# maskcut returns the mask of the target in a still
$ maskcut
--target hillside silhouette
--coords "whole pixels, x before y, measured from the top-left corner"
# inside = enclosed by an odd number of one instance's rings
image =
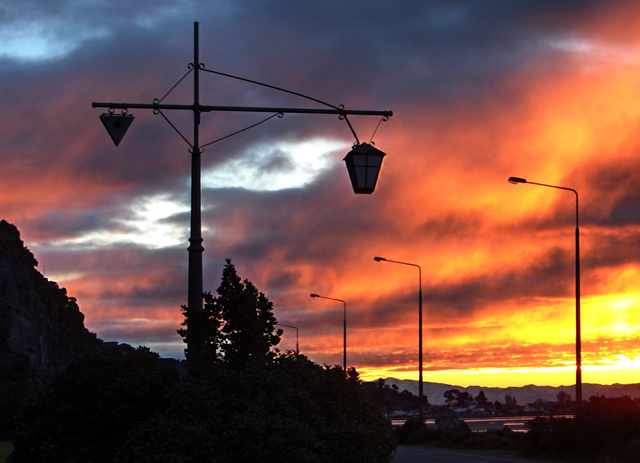
[[[76,299],[68,296],[65,288],[59,287],[57,283],[46,278],[36,269],[38,263],[32,252],[24,246],[17,227],[1,219],[0,227],[0,434],[4,434],[18,411],[33,393],[52,381],[61,370],[79,355],[93,351],[103,343],[84,327],[84,316],[78,307]]]

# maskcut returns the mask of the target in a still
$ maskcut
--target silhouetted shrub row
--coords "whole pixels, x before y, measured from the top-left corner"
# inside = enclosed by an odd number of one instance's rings
[[[597,462],[601,461],[620,462],[637,462],[640,457],[640,407],[637,401],[627,396],[618,398],[591,397],[577,413],[574,419],[538,417],[528,424],[529,431],[523,439],[522,455],[573,462]]]
[[[429,429],[417,420],[408,420],[403,427],[396,429],[395,435],[400,444],[417,445],[465,449],[506,449],[517,451],[521,456],[547,460],[586,463],[595,462],[624,463],[637,463],[640,459],[640,405],[638,401],[627,397],[615,398],[591,397],[576,414],[575,418],[538,417],[527,423],[528,433],[500,432],[477,433]]]
[[[35,407],[30,408],[25,416],[22,432],[14,441],[16,449],[10,459],[11,463],[66,462],[122,463],[181,462],[321,462],[390,462],[395,443],[389,422],[377,407],[370,403],[359,388],[348,382],[341,368],[322,367],[301,356],[290,354],[276,356],[272,362],[255,362],[242,366],[218,362],[196,375],[180,375],[176,369],[160,366],[157,355],[144,348],[125,352],[116,348],[85,356],[74,362],[60,376]]]

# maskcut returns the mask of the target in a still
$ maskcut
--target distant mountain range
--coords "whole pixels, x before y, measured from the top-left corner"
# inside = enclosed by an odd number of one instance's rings
[[[463,387],[438,383],[423,382],[423,391],[432,405],[441,405],[445,403],[444,392],[455,388],[461,392],[467,392],[475,398],[481,390],[491,402],[499,401],[505,404],[505,395],[509,394],[515,397],[519,405],[531,403],[538,399],[546,401],[557,401],[557,394],[563,390],[575,400],[575,385],[554,387],[530,385],[518,387],[509,387],[505,388],[472,386],[468,387]],[[592,396],[620,397],[625,395],[634,398],[640,397],[640,383],[632,384],[622,384],[604,385],[583,383],[583,397],[586,401]],[[418,396],[419,385],[417,380],[402,380],[394,378],[386,378],[386,386],[396,385],[400,391],[406,390]]]

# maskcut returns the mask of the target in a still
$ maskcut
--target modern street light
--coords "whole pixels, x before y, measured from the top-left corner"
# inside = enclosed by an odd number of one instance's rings
[[[353,150],[346,155],[345,160],[355,193],[371,194],[374,190],[384,153],[365,143],[361,145],[347,117],[349,115],[370,115],[381,116],[384,120],[393,115],[393,111],[346,110],[343,105],[335,106],[295,92],[207,69],[199,57],[199,22],[194,22],[194,61],[188,65],[189,70],[177,84],[161,99],[154,99],[152,104],[92,102],[92,108],[108,108],[108,113],[102,114],[100,118],[117,147],[134,119],[127,111],[132,108],[151,109],[156,114],[160,114],[184,140],[189,145],[191,154],[191,229],[189,241],[188,286],[188,310],[203,311],[203,271],[202,256],[204,251],[201,227],[201,156],[204,147],[214,143],[200,144],[199,129],[202,113],[221,111],[232,112],[272,113],[281,117],[286,113],[303,114],[327,114],[336,115],[345,120],[356,139]],[[234,78],[306,98],[330,107],[330,109],[257,107],[212,106],[200,104],[200,71],[207,72]],[[194,78],[194,104],[162,104],[163,99],[192,71]],[[163,110],[193,111],[193,138],[191,142],[174,126],[164,114]],[[115,109],[120,109],[123,113],[119,115],[114,114]]]
[[[298,328],[292,325],[287,325],[278,323],[277,325],[280,326],[284,327],[291,328],[295,329],[296,333],[296,355],[300,354],[299,353],[298,338]]]
[[[576,208],[575,247],[575,288],[576,334],[576,406],[581,408],[582,402],[582,385],[581,362],[581,326],[580,303],[581,299],[580,288],[580,262],[579,239],[579,219],[578,192],[574,189],[560,186],[531,182],[519,177],[511,177],[507,180],[513,184],[524,183],[546,187],[570,191],[575,194],[576,202]]]
[[[347,332],[346,309],[346,303],[344,300],[321,296],[317,294],[310,294],[310,298],[320,298],[340,302],[342,302],[344,307],[343,318],[343,369],[346,375],[347,369]]]
[[[374,257],[375,262],[387,262],[416,267],[418,268],[419,276],[419,350],[419,418],[424,421],[424,411],[423,388],[423,335],[422,331],[423,315],[422,291],[421,278],[421,267],[416,264],[390,260],[383,257]]]

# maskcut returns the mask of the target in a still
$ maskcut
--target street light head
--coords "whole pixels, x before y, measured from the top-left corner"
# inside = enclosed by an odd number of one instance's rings
[[[511,177],[508,179],[509,183],[514,184],[523,183],[527,183],[526,179],[521,178],[517,177]]]
[[[315,298],[321,297],[319,295],[315,294],[310,294],[310,297]]]
[[[377,262],[386,261],[386,258],[382,257],[374,257],[374,260]]]
[[[367,143],[361,143],[352,149],[344,158],[351,181],[354,193],[359,194],[370,194],[374,192],[380,171],[383,158],[386,154]]]

